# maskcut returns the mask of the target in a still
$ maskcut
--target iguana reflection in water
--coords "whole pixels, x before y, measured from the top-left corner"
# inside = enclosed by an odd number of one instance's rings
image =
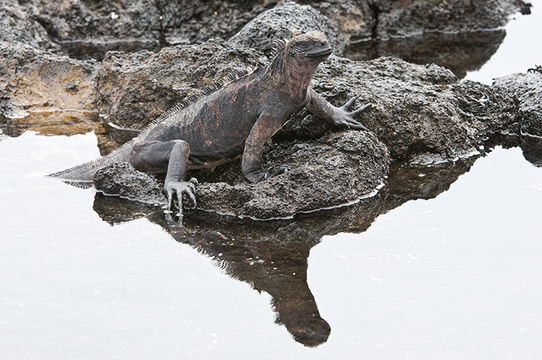
[[[176,241],[190,245],[211,258],[233,278],[250,284],[255,290],[268,292],[272,298],[272,306],[277,315],[277,323],[284,325],[297,341],[307,346],[317,346],[327,341],[332,327],[320,314],[317,304],[307,282],[308,257],[312,247],[318,244],[323,236],[346,232],[360,233],[366,230],[377,216],[386,212],[409,200],[421,198],[430,199],[448,189],[458,176],[468,171],[475,159],[473,158],[466,161],[426,168],[413,168],[396,163],[392,165],[388,185],[376,196],[365,200],[353,206],[298,217],[291,221],[277,221],[257,222],[229,217],[222,217],[201,211],[188,213],[183,228],[169,218],[163,209],[114,197],[107,197],[98,193],[95,198],[94,209],[105,222],[120,223],[143,217],[165,229]],[[425,177],[418,176],[421,171]]]

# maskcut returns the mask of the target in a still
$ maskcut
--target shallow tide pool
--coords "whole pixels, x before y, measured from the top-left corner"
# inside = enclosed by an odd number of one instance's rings
[[[97,154],[94,135],[43,137],[29,132],[0,142],[1,165],[6,170],[0,180],[0,316],[0,348],[2,359],[59,359],[242,358],[256,356],[265,359],[284,357],[295,359],[316,358],[433,359],[438,358],[465,359],[536,359],[542,352],[539,336],[542,332],[542,233],[539,222],[542,205],[542,170],[524,160],[520,149],[498,149],[480,159],[445,192],[434,199],[410,201],[378,217],[366,233],[326,236],[310,250],[307,281],[320,313],[332,330],[326,343],[312,349],[294,341],[284,326],[275,324],[270,294],[253,290],[248,283],[230,278],[219,264],[188,245],[177,242],[163,229],[145,219],[112,226],[101,220],[93,208],[94,191],[72,187],[41,175]]]

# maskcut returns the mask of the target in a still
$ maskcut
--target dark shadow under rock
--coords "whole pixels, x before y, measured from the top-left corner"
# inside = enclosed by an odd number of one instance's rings
[[[523,155],[525,159],[537,167],[542,167],[542,138],[532,137],[528,136],[524,136],[521,140],[520,146],[523,152]]]

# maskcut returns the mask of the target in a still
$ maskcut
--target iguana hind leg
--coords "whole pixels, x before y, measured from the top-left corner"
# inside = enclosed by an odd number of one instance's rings
[[[176,194],[179,206],[179,221],[182,221],[182,195],[186,194],[196,208],[196,190],[197,180],[192,178],[189,182],[184,180],[186,174],[188,158],[190,153],[190,146],[185,140],[173,140],[172,141],[162,142],[158,141],[138,144],[134,146],[131,158],[131,162],[136,169],[147,172],[156,172],[167,168],[166,177],[164,183],[164,191],[168,199],[168,210],[172,209],[174,197]]]

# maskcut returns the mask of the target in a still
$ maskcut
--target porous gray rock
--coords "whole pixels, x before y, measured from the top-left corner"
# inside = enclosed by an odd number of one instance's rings
[[[165,204],[166,200],[160,186],[155,178],[145,173],[140,172],[134,169],[132,165],[126,162],[122,162],[113,164],[97,171],[93,178],[93,182],[96,189],[107,195],[113,195],[150,204]]]
[[[337,106],[354,96],[358,96],[358,105],[362,103],[372,103],[373,107],[362,116],[361,122],[377,135],[388,147],[393,159],[406,158],[414,154],[427,153],[434,155],[437,160],[452,160],[475,153],[479,146],[491,135],[514,125],[514,116],[510,111],[511,99],[494,91],[490,86],[472,82],[459,82],[452,72],[442,67],[434,65],[417,65],[393,58],[384,58],[363,62],[356,62],[337,57],[332,57],[321,65],[314,76],[312,87],[326,98]],[[320,136],[330,129],[328,125],[312,115],[305,113],[295,119],[276,135],[279,139]]]
[[[236,34],[230,39],[230,43],[256,49],[260,51],[269,51],[273,46],[273,41],[277,39],[289,39],[297,35],[316,30],[320,31],[325,34],[329,41],[334,53],[339,55],[343,53],[345,46],[345,39],[339,32],[329,19],[310,6],[306,5],[300,5],[294,2],[288,2],[282,3],[275,7],[262,13],[253,19],[247,24]]]
[[[467,31],[498,28],[506,24],[510,15],[529,7],[521,0],[481,0],[477,1],[449,0],[445,1],[437,0],[420,0],[408,1],[381,0],[372,2],[371,9],[377,21],[372,37],[382,40],[395,36],[408,36],[414,34],[433,31]]]
[[[363,103],[373,103],[373,108],[361,116],[361,121],[375,133],[388,147],[393,159],[405,158],[418,153],[430,153],[442,160],[451,160],[476,152],[480,144],[493,134],[515,126],[511,98],[495,91],[490,86],[468,81],[461,83],[451,71],[437,65],[414,65],[395,58],[384,58],[363,62],[333,56],[319,66],[311,86],[338,107],[351,97],[358,96],[358,106]],[[130,54],[111,53],[101,66],[97,76],[97,103],[106,120],[126,128],[141,128],[188,95],[199,94],[204,86],[224,77],[238,69],[255,67],[268,61],[260,52],[241,47],[237,47],[220,40],[213,40],[201,45],[179,46],[165,49],[155,54],[146,51]],[[297,139],[317,139],[331,130],[326,122],[304,111],[293,118],[274,138],[278,141]]]
[[[202,184],[197,188],[200,207],[234,215],[261,218],[289,217],[295,213],[342,205],[374,192],[383,182],[388,172],[389,157],[385,146],[372,134],[362,131],[347,131],[330,134],[320,139],[305,142],[297,141],[285,144],[273,145],[265,155],[265,166],[279,166],[284,164],[291,168],[288,172],[255,184],[251,184],[244,181],[232,185],[223,182]]]
[[[298,4],[306,4],[311,6],[329,19],[329,20],[345,39],[347,43],[359,41],[361,39],[366,39],[371,37],[373,29],[378,19],[371,8],[372,4],[376,1],[368,2],[369,1],[348,0],[329,0],[325,1],[303,0],[298,0]]]
[[[100,44],[105,47],[111,48],[120,47],[123,42],[136,41],[145,48],[161,45],[184,43],[200,43],[212,38],[227,39],[258,14],[267,8],[275,5],[277,1],[270,0],[248,1],[219,1],[165,0],[148,1],[138,0],[120,0],[112,2],[89,0],[84,1],[40,0],[31,0],[21,7],[30,16],[35,19],[46,28],[48,33],[59,42],[73,50],[77,47]]]
[[[518,120],[521,125],[520,130],[523,135],[533,135],[538,137],[542,137],[542,73],[538,72],[531,72],[529,73],[518,73],[495,79],[493,85],[495,89],[504,94],[514,97],[518,102]]]
[[[53,42],[46,30],[42,25],[28,14],[25,8],[21,6],[16,0],[2,0],[0,8],[0,43],[5,42],[9,44],[19,43],[36,48],[54,50],[58,50],[59,46]]]

